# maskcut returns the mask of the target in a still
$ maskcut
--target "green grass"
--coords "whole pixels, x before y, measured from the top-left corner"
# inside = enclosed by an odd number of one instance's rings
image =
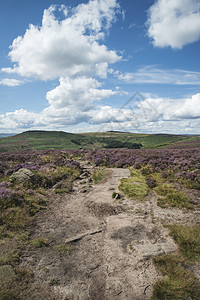
[[[164,255],[156,257],[153,260],[156,266],[161,273],[165,277],[154,285],[153,294],[150,300],[187,300],[190,296],[194,300],[200,300],[200,282],[194,276],[186,267],[184,259],[180,255],[174,254],[176,255]]]
[[[51,187],[57,183],[58,182],[64,179],[73,180],[79,176],[80,174],[80,170],[75,168],[71,168],[63,166],[61,166],[54,169],[50,168],[52,169],[45,168],[45,169],[41,171],[37,171],[36,174],[38,178],[38,185],[45,188]]]
[[[47,247],[49,244],[48,240],[45,238],[38,238],[33,240],[29,243],[35,248],[38,248]]]
[[[150,300],[186,300],[190,297],[194,300],[200,300],[200,283],[190,271],[190,267],[189,264],[194,262],[200,259],[200,224],[189,226],[178,224],[168,225],[170,231],[170,235],[174,238],[179,247],[179,249],[177,253],[169,255],[164,255],[153,258],[153,261],[157,268],[164,277],[154,285],[153,294]]]
[[[119,187],[119,191],[120,190],[127,196],[131,199],[141,199],[145,197],[148,193],[148,187],[146,183],[146,180],[144,175],[142,175],[140,171],[135,169],[131,169],[131,177],[129,178],[125,178],[121,179]]]
[[[57,246],[56,245],[57,250],[61,253],[68,253],[72,252],[75,248],[71,245],[66,244],[62,244]]]
[[[174,225],[169,226],[170,231],[170,235],[172,236],[179,246],[180,250],[181,253],[184,258],[189,261],[193,261],[199,259],[200,259],[200,224],[198,224],[191,226],[186,226],[178,224],[174,224]]]
[[[104,169],[95,169],[92,175],[92,179],[95,184],[97,184],[103,182],[106,178],[108,174],[108,170]]]
[[[14,250],[12,251],[8,254],[0,257],[0,266],[3,265],[14,265],[18,264],[20,260],[20,256],[19,252],[16,251],[18,250]]]
[[[5,226],[7,230],[16,231],[21,230],[19,229],[24,229],[29,217],[25,209],[20,207],[15,207],[11,208],[8,208],[2,211],[0,215],[0,222]]]
[[[112,141],[116,142],[120,142],[137,143],[142,144],[144,149],[153,148],[162,148],[169,145],[179,141],[186,141],[199,139],[199,136],[195,136],[162,134],[145,134],[127,133],[113,132],[95,133],[75,134],[59,131],[29,131],[13,136],[0,138],[0,151],[8,151],[31,150],[42,150],[65,149],[78,149],[82,148],[86,149],[90,148],[103,148]]]
[[[85,141],[84,135],[68,133],[59,131],[29,131],[13,136],[4,138],[0,138],[0,151],[4,151],[27,150],[43,150],[64,149],[79,149],[81,144]]]
[[[162,207],[163,208],[169,207],[184,208],[191,209],[192,207],[192,206],[189,202],[189,200],[185,194],[184,193],[177,190],[170,184],[169,184],[164,183],[159,185],[154,189],[158,195],[163,196],[159,198],[157,202],[158,206]]]

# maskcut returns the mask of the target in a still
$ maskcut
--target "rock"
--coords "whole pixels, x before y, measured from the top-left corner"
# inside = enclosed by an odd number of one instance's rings
[[[81,174],[80,177],[81,179],[85,179],[85,178],[89,177],[89,173],[87,172],[85,172]]]
[[[10,265],[4,265],[0,266],[0,282],[5,282],[13,280],[14,276],[15,278],[15,273],[13,269]]]
[[[134,245],[134,247],[138,254],[142,259],[149,259],[149,258],[164,254],[170,254],[176,251],[177,249],[176,245],[171,244],[167,243],[163,243],[159,244],[150,244],[138,245]]]
[[[112,191],[116,189],[112,187],[110,187],[109,186],[108,191]]]
[[[121,199],[121,195],[118,193],[116,193],[115,198],[117,200]]]
[[[86,188],[84,188],[79,191],[82,193],[86,193],[90,191]]]
[[[27,169],[23,168],[19,169],[17,172],[13,173],[10,177],[10,180],[18,183],[25,184],[34,183],[36,181],[36,177],[34,173],[31,171]]]

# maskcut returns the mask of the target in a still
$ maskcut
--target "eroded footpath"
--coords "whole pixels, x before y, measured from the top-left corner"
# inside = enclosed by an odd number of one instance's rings
[[[73,192],[69,194],[59,195],[49,192],[49,205],[47,210],[39,212],[36,217],[34,226],[31,233],[31,239],[43,238],[47,240],[48,244],[40,248],[34,248],[29,244],[22,255],[20,267],[24,267],[31,270],[34,276],[32,281],[23,295],[23,299],[87,300],[91,299],[100,300],[130,300],[142,300],[149,299],[152,293],[153,285],[160,277],[152,261],[152,257],[166,253],[172,253],[177,250],[177,246],[169,235],[167,228],[162,224],[173,222],[178,218],[184,222],[195,220],[191,212],[184,213],[180,210],[174,209],[162,209],[156,205],[157,200],[155,195],[150,192],[145,202],[132,201],[125,197],[120,199],[112,199],[113,192],[118,192],[118,186],[121,178],[129,177],[129,170],[117,168],[108,169],[109,173],[106,179],[101,183],[94,185],[91,180],[92,166],[84,165],[84,171],[78,180],[74,182]]]

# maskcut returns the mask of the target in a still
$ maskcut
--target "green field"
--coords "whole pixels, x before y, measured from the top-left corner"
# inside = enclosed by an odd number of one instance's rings
[[[138,145],[140,145],[139,148],[147,149],[154,148],[161,148],[169,146],[176,142],[185,141],[193,141],[200,140],[200,136],[194,135],[182,135],[160,134],[144,134],[134,133],[112,132],[103,132],[76,134],[59,131],[28,131],[23,133],[12,136],[0,138],[0,152],[10,151],[29,150],[42,150],[65,149],[85,149],[112,148],[133,148]]]

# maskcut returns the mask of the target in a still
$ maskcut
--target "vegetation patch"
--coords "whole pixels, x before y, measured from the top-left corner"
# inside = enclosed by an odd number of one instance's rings
[[[158,199],[157,203],[160,207],[164,208],[168,207],[187,208],[189,209],[193,207],[192,206],[189,202],[189,200],[185,194],[184,193],[177,190],[170,184],[165,184],[165,183],[160,185],[155,188],[156,193],[161,196],[163,196]]]
[[[177,254],[173,255],[164,255],[156,257],[153,260],[156,266],[163,276],[166,276],[162,280],[158,281],[154,286],[153,294],[150,300],[174,300],[174,299],[178,300],[189,299],[190,296],[194,300],[199,300],[200,290],[200,283],[187,268],[184,259],[180,255]]]
[[[105,180],[109,173],[109,171],[105,169],[95,169],[92,175],[92,179],[95,184],[97,184],[103,182]]]
[[[179,246],[179,252],[175,254],[158,256],[153,259],[156,266],[161,273],[164,277],[163,279],[157,282],[154,286],[153,294],[150,300],[170,300],[179,299],[177,300],[188,299],[199,300],[200,290],[200,283],[196,277],[189,271],[190,268],[188,264],[200,259],[200,225],[187,226],[179,224],[169,225],[170,233],[171,237],[172,236]]]
[[[180,251],[182,255],[186,260],[191,261],[198,259],[200,259],[200,224],[198,224],[190,226],[186,226],[178,224],[174,224],[169,226],[170,230],[170,234],[174,239],[180,247]]]
[[[119,187],[119,191],[120,190],[127,196],[131,199],[135,199],[137,198],[141,199],[145,197],[148,193],[148,185],[147,187],[145,176],[141,174],[140,170],[132,169],[131,170],[131,177],[129,178],[125,178],[121,179]]]
[[[57,250],[61,253],[68,253],[72,252],[75,248],[71,245],[67,244],[62,244],[57,246],[56,245]]]
[[[30,242],[31,245],[36,248],[47,247],[49,244],[48,240],[44,238],[38,238],[33,240]]]

